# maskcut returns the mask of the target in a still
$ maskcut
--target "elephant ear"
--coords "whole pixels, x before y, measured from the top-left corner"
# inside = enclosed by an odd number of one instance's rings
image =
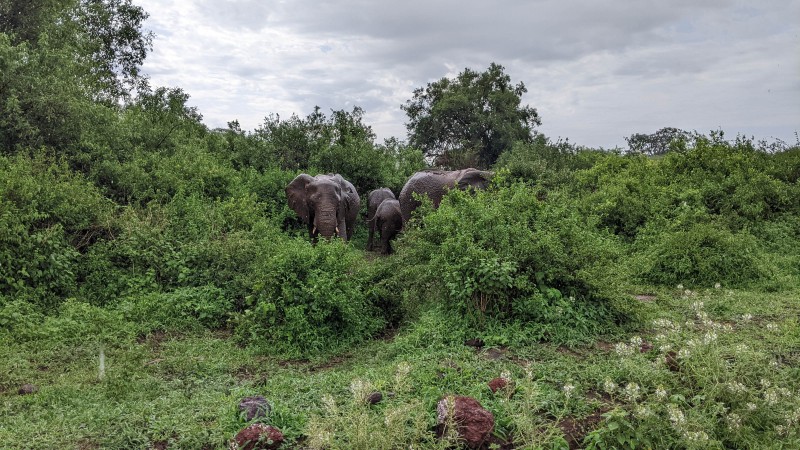
[[[462,174],[458,179],[457,184],[459,189],[465,190],[471,187],[475,189],[485,189],[488,185],[494,173],[490,171],[484,171],[473,169],[465,169]]]
[[[290,208],[295,211],[304,223],[308,223],[310,214],[306,192],[306,186],[310,183],[314,181],[314,178],[307,174],[304,173],[299,175],[291,182],[287,186],[285,190]]]

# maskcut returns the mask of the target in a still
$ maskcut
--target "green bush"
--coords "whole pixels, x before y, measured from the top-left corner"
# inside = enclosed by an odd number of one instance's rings
[[[246,309],[235,318],[235,330],[238,338],[268,352],[293,357],[305,357],[330,351],[338,351],[369,337],[383,328],[385,321],[380,310],[373,305],[367,284],[370,280],[369,271],[363,270],[363,255],[340,241],[321,241],[315,246],[304,239],[291,239],[274,234],[258,242],[259,248],[250,278],[250,294],[246,300]]]
[[[544,330],[545,338],[557,340],[579,340],[622,319],[624,313],[615,306],[615,290],[609,270],[621,253],[618,241],[579,215],[567,196],[554,196],[545,203],[537,199],[534,189],[523,184],[498,187],[473,195],[460,191],[451,191],[436,211],[423,212],[419,227],[407,230],[399,246],[398,256],[406,267],[396,276],[404,277],[407,289],[420,299],[435,298],[444,303],[444,309],[466,318],[468,326],[482,326],[486,320],[521,321]],[[567,311],[582,311],[578,315]]]
[[[655,222],[643,231],[634,246],[636,252],[635,263],[635,272],[640,279],[646,282],[668,285],[711,286],[717,283],[733,286],[739,286],[763,279],[771,274],[755,237],[745,230],[733,232],[712,220],[702,222],[690,222],[684,225]]]
[[[113,205],[102,197],[98,191],[81,176],[71,172],[63,165],[54,163],[45,156],[29,157],[20,155],[9,159],[0,158],[0,293],[11,296],[22,295],[43,307],[53,307],[76,290],[76,265],[81,251],[85,251],[98,236],[106,233],[105,224],[113,210]]]

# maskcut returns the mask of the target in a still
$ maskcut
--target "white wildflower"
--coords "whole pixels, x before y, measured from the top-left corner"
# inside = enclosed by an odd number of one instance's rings
[[[640,395],[641,390],[638,384],[631,382],[629,382],[623,390],[623,394],[628,401],[632,402],[636,400]]]
[[[708,331],[703,337],[703,344],[708,345],[716,341],[718,336],[715,332],[711,331]]]
[[[778,326],[777,324],[770,322],[765,325],[765,327],[768,331],[772,332],[777,331],[779,327]]]
[[[732,430],[737,430],[742,427],[741,426],[742,422],[741,418],[738,414],[734,413],[730,413],[726,418],[726,421],[728,425],[728,427]]]
[[[737,353],[745,353],[749,351],[750,350],[747,344],[739,344],[737,345],[736,345],[735,349]]]
[[[676,287],[678,290],[683,291],[684,289],[684,285],[682,284],[678,284]]]
[[[679,430],[686,424],[686,419],[684,414],[675,404],[669,404],[668,407],[668,411],[669,419],[673,426],[675,428]]]
[[[637,405],[636,409],[634,411],[635,416],[640,419],[645,419],[652,416],[653,415],[652,410],[648,407],[644,405]]]
[[[770,381],[764,378],[761,378],[759,382],[763,388],[764,387],[766,389],[770,387],[772,385]]]
[[[703,442],[708,440],[709,438],[706,432],[702,431],[697,431],[699,432],[689,432],[685,433],[685,438],[690,441],[694,441]]]
[[[507,382],[510,382],[511,380],[511,375],[509,371],[505,370],[506,371],[502,371],[499,377]]]
[[[327,415],[338,415],[338,408],[335,399],[330,394],[324,394],[321,399],[324,409]]]
[[[635,353],[635,349],[631,346],[628,345],[624,343],[619,343],[615,345],[615,351],[618,355],[622,357],[629,356],[633,355]]]
[[[563,385],[562,390],[563,391],[566,398],[570,398],[575,388],[575,386],[570,383],[566,383],[568,384]]]
[[[686,359],[690,357],[691,355],[691,351],[688,349],[684,348],[684,349],[679,350],[677,355],[678,359]]]
[[[686,297],[693,295],[694,295],[693,291],[689,290],[690,289],[685,289],[683,293]]]
[[[741,315],[741,321],[747,323],[745,322],[749,322],[753,319],[753,315],[748,313]]]
[[[757,406],[755,403],[749,402],[746,405],[747,410],[750,411],[755,411],[757,410]]]
[[[352,394],[355,401],[363,403],[366,403],[369,396],[374,390],[372,384],[368,381],[363,380],[359,379],[354,379],[350,385],[350,390]]]
[[[656,398],[660,400],[664,400],[666,399],[668,395],[667,391],[662,387],[664,386],[659,385],[656,389],[654,394]]]
[[[735,394],[739,393],[743,393],[747,391],[747,390],[746,386],[742,383],[737,381],[731,381],[726,384],[727,387],[730,392]]]
[[[606,378],[604,382],[603,387],[605,392],[611,394],[615,392],[617,388],[618,387],[616,383],[609,378]]]
[[[721,283],[717,282],[716,284],[715,282],[714,288],[718,290],[721,289],[722,286]]]
[[[787,427],[786,427],[782,425],[776,425],[775,428],[776,433],[777,433],[782,436],[785,436],[787,433]]]
[[[642,346],[643,340],[640,336],[632,336],[629,342],[631,346],[635,348],[638,348]]]

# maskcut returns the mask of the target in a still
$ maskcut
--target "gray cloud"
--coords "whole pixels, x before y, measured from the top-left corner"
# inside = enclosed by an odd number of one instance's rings
[[[381,137],[405,137],[405,114],[399,109],[415,88],[445,76],[453,76],[466,67],[482,71],[492,62],[503,64],[514,82],[523,81],[529,90],[523,100],[538,109],[543,119],[542,132],[591,146],[624,145],[624,136],[670,126],[703,131],[721,127],[728,132],[793,140],[793,132],[800,127],[800,24],[788,18],[800,17],[800,1],[769,0],[756,3],[737,0],[620,2],[611,0],[567,2],[559,0],[482,2],[409,0],[404,2],[257,0],[234,1],[142,0],[141,4],[152,16],[146,25],[157,33],[154,51],[144,66],[154,85],[183,86],[211,126],[221,126],[236,117],[245,128],[254,128],[270,113],[307,115],[316,104],[325,111],[363,106],[367,120]]]

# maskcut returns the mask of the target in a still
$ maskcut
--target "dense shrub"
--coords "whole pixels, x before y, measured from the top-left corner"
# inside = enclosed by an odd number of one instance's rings
[[[369,272],[361,269],[363,254],[338,240],[322,241],[314,246],[304,239],[292,239],[273,234],[260,241],[250,280],[251,292],[247,299],[245,311],[236,318],[236,333],[239,338],[268,352],[298,357],[343,349],[372,335],[383,327],[384,321],[381,312],[372,303],[368,292]]]
[[[10,159],[0,158],[0,293],[12,296],[22,295],[41,306],[54,307],[67,296],[74,292],[76,287],[75,271],[80,251],[84,251],[97,236],[104,233],[105,224],[113,208],[112,204],[104,199],[94,187],[79,175],[72,173],[63,165],[56,164],[41,156],[33,159],[22,155]]]
[[[655,222],[644,230],[635,244],[637,253],[635,257],[637,275],[645,282],[669,285],[684,284],[694,286],[712,286],[717,283],[723,283],[730,286],[738,286],[766,278],[770,273],[762,252],[755,237],[745,230],[733,232],[713,221],[708,220],[699,222],[691,222],[684,225]]]
[[[608,270],[619,254],[619,245],[614,238],[580,217],[567,197],[552,198],[546,202],[538,200],[533,189],[523,184],[514,184],[471,195],[460,191],[451,191],[437,210],[424,214],[419,227],[407,231],[398,254],[407,268],[401,275],[406,278],[406,288],[416,292],[419,299],[432,298],[445,303],[445,309],[471,318],[471,325],[480,325],[486,318],[528,322],[534,327],[537,323],[549,338],[575,340],[595,332],[620,318],[613,309],[614,297]]]

